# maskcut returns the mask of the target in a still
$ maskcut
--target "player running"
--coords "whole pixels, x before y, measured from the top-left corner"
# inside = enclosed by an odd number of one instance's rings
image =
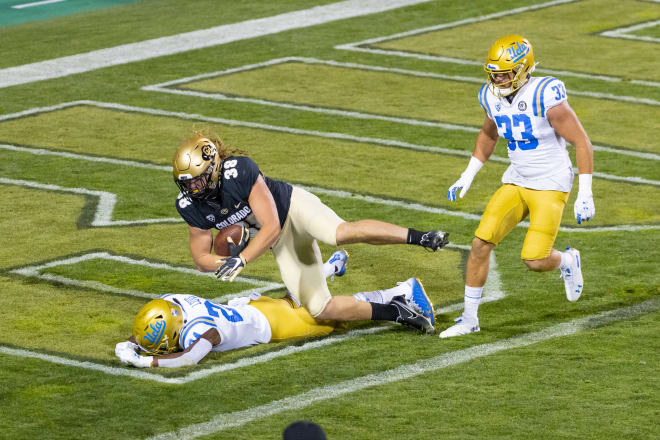
[[[529,227],[520,256],[528,268],[535,271],[549,271],[559,268],[564,279],[566,296],[569,301],[577,301],[583,290],[582,263],[578,249],[569,248],[564,252],[554,250],[553,246],[560,224],[563,210],[571,189],[573,178],[572,166],[566,147],[566,140],[575,146],[579,177],[579,189],[573,212],[579,225],[596,215],[592,192],[593,152],[591,143],[579,120],[567,101],[567,95],[563,82],[553,77],[530,77],[535,65],[532,47],[528,40],[518,35],[508,35],[497,40],[490,49],[484,68],[488,74],[488,82],[481,87],[478,98],[486,117],[477,138],[473,154],[466,169],[448,191],[448,199],[455,202],[457,191],[462,199],[477,173],[493,152],[499,136],[508,140],[508,155],[511,163],[501,179],[503,184],[491,197],[475,234],[467,264],[463,314],[455,325],[440,333],[441,338],[451,337],[479,331],[478,308],[487,276],[491,251],[516,225],[529,215]]]

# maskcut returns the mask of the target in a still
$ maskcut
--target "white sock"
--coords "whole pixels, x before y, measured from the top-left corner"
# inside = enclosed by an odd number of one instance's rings
[[[463,315],[467,318],[475,320],[478,320],[478,309],[482,295],[483,287],[472,287],[465,285],[464,302],[464,310]]]
[[[404,295],[410,291],[409,283],[403,282],[392,288],[367,292],[361,292],[353,295],[357,300],[382,304],[389,304],[394,297]]]
[[[375,303],[382,304],[387,304],[383,300],[383,296],[380,290],[375,291],[367,292],[362,292],[352,295],[359,301]]]
[[[335,265],[331,263],[327,262],[323,264],[323,273],[326,278],[327,278],[334,275],[335,273]]]
[[[562,270],[566,269],[572,262],[572,256],[570,253],[566,252],[560,252],[561,256],[561,260],[560,264],[558,268]]]

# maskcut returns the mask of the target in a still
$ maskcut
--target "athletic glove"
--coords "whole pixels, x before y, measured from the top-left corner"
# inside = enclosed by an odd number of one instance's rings
[[[119,358],[121,362],[127,365],[132,365],[139,368],[146,368],[151,367],[153,360],[153,356],[141,356],[137,354],[134,348],[135,344],[128,341],[126,342],[117,344],[115,350],[115,355]]]
[[[473,156],[472,156],[466,169],[461,175],[459,179],[448,189],[448,197],[449,201],[456,201],[456,192],[460,189],[459,197],[462,199],[470,187],[474,178],[483,165],[483,164],[480,160]]]
[[[245,266],[247,262],[243,256],[240,254],[235,257],[231,257],[224,259],[217,260],[216,263],[223,263],[215,272],[216,277],[224,281],[228,281],[232,282]]]
[[[574,213],[578,224],[588,221],[595,216],[595,208],[591,186],[592,180],[592,174],[579,174],[579,188],[576,200],[574,206]]]
[[[227,237],[228,245],[231,257],[238,257],[239,255],[245,248],[248,244],[250,237],[250,232],[248,228],[242,225],[242,235],[239,243],[235,244],[231,237]]]

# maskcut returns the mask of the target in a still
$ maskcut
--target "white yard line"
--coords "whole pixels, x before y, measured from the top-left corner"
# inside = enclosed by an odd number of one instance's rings
[[[360,117],[355,115],[369,115],[364,113],[348,111],[338,111],[327,107],[288,103],[249,97],[191,90],[171,89],[171,86],[189,83],[205,79],[239,73],[279,64],[294,62],[309,64],[318,64],[343,68],[404,75],[422,78],[429,78],[481,84],[485,83],[485,77],[456,76],[430,72],[355,63],[300,57],[283,57],[260,63],[251,64],[235,68],[204,73],[158,84],[145,86],[140,89],[144,90],[220,100],[251,103],[323,113],[344,115],[344,113],[350,113],[352,117]],[[660,106],[660,102],[653,99],[588,91],[578,91],[570,89],[568,94],[599,99],[605,99],[636,104]],[[408,118],[390,118],[402,120],[397,122],[419,124],[426,122]],[[461,129],[465,126],[453,124],[443,124],[454,129]],[[372,114],[376,119],[383,118]]]
[[[214,278],[214,273],[204,273],[195,269],[170,265],[165,263],[155,263],[143,259],[139,260],[121,255],[115,255],[105,252],[94,252],[78,256],[49,262],[41,265],[27,266],[9,271],[25,277],[33,277],[50,281],[55,281],[63,284],[114,293],[119,293],[139,297],[154,299],[171,292],[152,293],[131,289],[123,289],[93,281],[78,280],[56,275],[42,273],[42,271],[54,267],[66,265],[74,265],[84,262],[97,259],[112,261],[121,263],[183,273],[190,275]],[[218,302],[223,302],[235,297],[245,296],[253,292],[263,293],[284,287],[283,283],[274,283],[240,276],[235,280],[255,287],[212,299]]]
[[[16,9],[21,9],[33,7],[38,6],[66,1],[67,0],[45,0],[36,2],[28,3],[27,3],[11,6],[11,8]]]
[[[269,361],[273,359],[355,338],[363,335],[376,333],[392,328],[393,324],[385,323],[382,325],[365,329],[350,331],[344,334],[331,336],[297,346],[291,346],[265,354],[241,359],[235,362],[198,370],[181,377],[169,378],[153,373],[126,368],[109,367],[105,365],[87,361],[83,362],[59,356],[50,355],[23,349],[17,349],[0,346],[0,353],[22,357],[36,358],[49,362],[102,372],[106,374],[124,376],[164,383],[183,384],[204,378],[212,374],[238,369]],[[25,267],[10,272],[25,276],[31,276],[58,281],[64,280],[65,284],[76,285],[102,291],[116,291],[100,283],[82,281],[49,275],[39,276],[41,270],[65,264],[75,264],[95,258],[102,258],[130,264],[135,264],[168,270],[175,270],[196,275],[204,275],[192,269],[175,267],[166,264],[149,262],[145,260],[136,260],[103,252],[98,252],[51,262],[42,265]],[[487,283],[485,287],[482,302],[488,302],[501,299],[506,296],[502,288],[494,251],[491,258]],[[230,297],[243,296],[253,291],[261,293],[284,285],[273,283],[268,283],[246,279],[239,280],[257,284],[267,284],[263,287],[225,296]],[[462,302],[435,311],[437,315],[461,309]],[[131,295],[150,298],[162,296],[136,291],[129,291]],[[449,244],[447,248],[469,250],[470,246]]]
[[[395,9],[427,2],[431,0],[348,0],[335,3],[263,18],[248,20],[241,22],[123,45],[60,58],[13,67],[0,69],[0,88],[67,76],[107,67],[120,65],[229,43],[327,23],[335,21],[379,13]]]
[[[334,384],[315,388],[302,393],[266,403],[262,405],[234,412],[218,414],[206,422],[189,425],[172,432],[163,433],[149,438],[150,440],[183,439],[191,439],[238,427],[286,411],[299,410],[315,404],[334,399],[372,387],[410,379],[420,375],[450,367],[508,350],[521,348],[552,339],[568,336],[626,319],[632,319],[660,310],[660,299],[654,298],[634,306],[617,309],[592,315],[551,326],[539,331],[492,343],[475,346],[462,350],[447,353],[388,370],[359,377]]]
[[[630,33],[643,29],[660,25],[660,20],[655,20],[657,21],[653,21],[607,31],[600,33],[599,35],[607,37],[629,39],[656,43],[660,43],[660,39],[652,37],[646,36],[638,36]]]
[[[473,17],[448,23],[444,23],[393,34],[335,46],[336,49],[390,56],[404,57],[432,61],[456,64],[482,66],[483,61],[410,52],[379,48],[365,47],[370,45],[417,35],[476,23],[540,9],[574,2],[579,0],[556,0],[545,3],[517,8],[477,17]],[[602,81],[611,82],[617,82],[628,81],[633,84],[654,87],[660,87],[660,83],[656,81],[636,80],[629,80],[618,77],[596,74],[590,74],[561,70],[546,69],[541,67],[536,69],[536,72],[554,75],[568,76]],[[611,31],[607,31],[600,34],[608,37],[632,39],[657,42],[656,38],[631,35],[624,33],[656,25],[656,22],[651,22]]]
[[[116,194],[103,191],[95,191],[82,188],[67,188],[55,185],[23,180],[0,178],[0,184],[13,185],[49,191],[57,191],[98,197],[98,202],[91,226],[96,227],[127,226],[125,225],[181,222],[182,218],[167,218],[124,220],[112,220],[115,202],[117,198]],[[296,185],[316,194],[323,194],[339,198],[361,200],[370,203],[392,206],[423,212],[462,218],[467,220],[480,221],[481,215],[455,210],[451,210],[437,207],[431,207],[417,203],[411,203],[393,199],[388,199],[339,190],[335,190],[312,186]],[[660,225],[619,225],[613,226],[584,228],[560,226],[560,231],[565,232],[587,233],[617,231],[634,231],[660,229]],[[519,223],[516,227],[525,228],[530,227],[527,221]],[[93,155],[93,161],[103,161],[98,157]],[[15,148],[21,148],[29,153],[28,148],[11,146]],[[78,155],[78,159],[85,160],[84,155]],[[4,148],[1,144],[0,149]]]

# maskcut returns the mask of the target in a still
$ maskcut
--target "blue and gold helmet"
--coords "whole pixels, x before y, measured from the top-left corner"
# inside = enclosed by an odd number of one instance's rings
[[[183,316],[181,308],[176,304],[167,301],[163,299],[156,299],[149,302],[142,307],[136,316],[133,327],[133,337],[142,350],[151,355],[170,353],[178,349],[178,344],[180,331],[183,324]]]
[[[488,53],[487,59],[484,65],[484,69],[488,74],[488,86],[490,91],[497,97],[502,97],[510,95],[522,87],[528,80],[535,67],[533,49],[531,43],[525,38],[519,35],[507,35],[497,40],[491,47]],[[513,78],[509,81],[504,83],[496,84],[494,80],[494,75],[499,74],[507,74],[513,72]]]

